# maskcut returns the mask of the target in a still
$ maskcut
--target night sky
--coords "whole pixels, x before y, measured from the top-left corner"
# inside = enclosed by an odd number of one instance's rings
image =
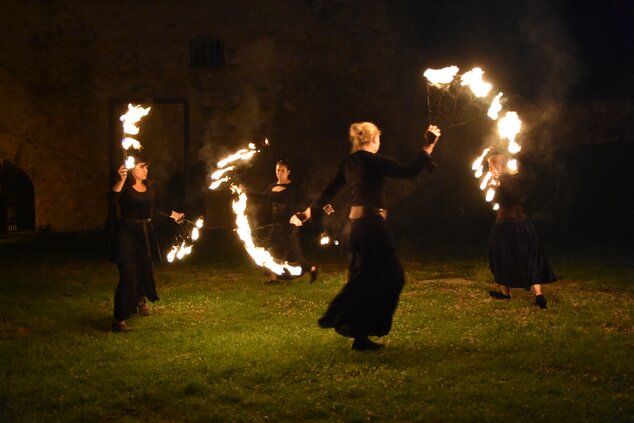
[[[631,21],[634,16],[634,2],[627,0],[596,2],[567,0],[545,1],[506,1],[494,0],[482,2],[456,1],[411,1],[403,2],[403,15],[408,16],[411,31],[418,31],[418,43],[424,55],[432,54],[440,67],[451,61],[462,67],[479,65],[503,85],[511,86],[514,92],[530,98],[543,95],[545,87],[556,85],[559,89],[550,90],[573,100],[590,100],[610,98],[626,98],[634,96],[634,29]]]

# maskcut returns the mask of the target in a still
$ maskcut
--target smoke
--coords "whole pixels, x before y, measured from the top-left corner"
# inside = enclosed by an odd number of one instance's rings
[[[236,92],[232,100],[224,110],[217,110],[209,120],[205,128],[204,144],[199,153],[199,159],[205,163],[208,171],[212,169],[218,161],[225,156],[245,147],[252,142],[258,144],[263,140],[260,134],[261,129],[269,118],[269,113],[263,110],[256,92],[252,86],[245,83]]]
[[[526,71],[531,75],[533,87],[532,100],[526,109],[526,115],[524,132],[531,141],[529,148],[551,155],[549,151],[558,141],[553,138],[556,133],[561,133],[562,117],[571,90],[579,79],[580,64],[574,42],[563,23],[546,0],[526,2],[526,14],[520,22],[520,29],[523,34],[528,45],[529,56]]]

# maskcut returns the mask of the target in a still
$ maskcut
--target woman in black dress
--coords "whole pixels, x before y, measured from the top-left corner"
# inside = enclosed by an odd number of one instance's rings
[[[302,193],[298,186],[290,178],[291,170],[290,163],[284,160],[278,160],[275,170],[277,181],[269,186],[263,193],[251,193],[267,201],[267,206],[270,206],[270,223],[262,228],[265,232],[265,246],[271,253],[275,259],[288,262],[290,264],[302,266],[302,274],[310,272],[310,283],[314,282],[317,277],[317,267],[304,258],[301,249],[299,238],[299,228],[289,223],[291,216],[305,206]],[[275,283],[278,279],[278,275],[271,271],[269,283]]]
[[[384,209],[383,190],[386,178],[414,178],[424,169],[433,169],[435,165],[430,156],[440,135],[440,130],[432,125],[426,130],[424,147],[409,165],[403,165],[387,157],[377,154],[380,146],[380,131],[372,122],[352,123],[349,132],[353,152],[340,164],[337,174],[320,196],[311,206],[316,209],[323,208],[328,214],[335,212],[329,202],[345,184],[349,187],[351,204],[349,219],[344,227],[342,241],[348,256],[349,273],[347,282],[330,304],[327,310],[318,322],[321,328],[333,328],[341,335],[354,338],[352,350],[375,350],[384,346],[369,340],[369,336],[384,336],[390,332],[393,317],[404,282],[404,273],[388,235],[385,222],[388,212]],[[311,208],[304,211],[304,220],[310,218]],[[302,221],[295,216],[292,222],[299,225]]]
[[[123,165],[118,169],[119,179],[110,192],[109,198],[114,215],[111,260],[118,265],[119,280],[114,297],[114,318],[112,330],[116,332],[126,332],[132,330],[125,320],[137,311],[143,315],[149,315],[146,298],[153,302],[158,300],[153,273],[153,265],[161,260],[158,243],[152,225],[155,203],[155,193],[147,181],[149,163],[147,159],[138,157],[136,165],[130,171]],[[168,214],[175,221],[181,220],[185,214],[172,211]]]
[[[508,170],[508,156],[504,154],[495,154],[489,158],[489,168],[493,174],[493,178],[499,182],[494,199],[499,205],[496,217],[496,221],[491,230],[488,243],[488,252],[490,269],[501,291],[490,291],[489,294],[493,299],[504,300],[510,299],[510,288],[523,288],[527,290],[532,288],[535,294],[535,305],[543,309],[546,308],[546,300],[543,294],[542,284],[553,283],[556,278],[544,254],[535,229],[532,223],[525,213],[522,206],[524,199],[518,176]]]

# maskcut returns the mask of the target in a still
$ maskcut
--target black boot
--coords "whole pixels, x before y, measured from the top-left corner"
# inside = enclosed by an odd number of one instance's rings
[[[112,332],[118,332],[123,333],[132,331],[132,328],[124,321],[118,321],[114,320],[112,326]]]
[[[317,279],[318,275],[318,268],[317,266],[313,266],[314,268],[314,270],[310,270],[310,283],[314,283]]]
[[[539,307],[541,309],[546,309],[547,307],[547,302],[544,296],[540,294],[541,295],[536,295],[535,300],[535,305]]]
[[[352,345],[352,349],[358,351],[362,351],[379,350],[385,346],[382,344],[376,343],[372,341],[367,337],[361,337],[355,338]]]
[[[498,291],[489,291],[489,295],[494,299],[499,300],[510,300],[510,295],[503,294],[502,292]]]

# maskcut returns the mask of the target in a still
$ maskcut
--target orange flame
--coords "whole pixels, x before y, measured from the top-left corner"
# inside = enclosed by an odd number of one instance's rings
[[[522,128],[522,123],[516,112],[508,111],[501,119],[499,116],[503,109],[502,102],[503,92],[498,92],[491,100],[486,116],[497,122],[499,137],[506,142],[506,149],[512,155],[516,154],[521,151],[521,147],[516,138]],[[484,158],[493,151],[494,147],[486,147],[481,154],[472,164],[475,178],[479,179],[480,189],[486,192],[485,197],[487,202],[491,202],[494,197],[496,188],[499,184],[498,180],[492,177],[491,171],[485,172]],[[492,84],[485,82],[483,78],[484,72],[481,68],[477,67],[459,76],[462,86],[468,87],[476,97],[487,97],[493,88]],[[460,68],[456,66],[450,66],[439,70],[428,69],[424,72],[424,76],[430,84],[442,89],[455,80]],[[517,173],[517,162],[514,158],[508,161],[508,172]],[[499,204],[493,204],[494,211],[499,208]]]
[[[486,97],[492,88],[491,84],[484,81],[482,77],[484,73],[480,68],[477,67],[467,72],[461,76],[462,86],[468,86],[476,97]]]
[[[301,266],[293,266],[285,262],[281,262],[274,259],[270,252],[263,248],[255,246],[251,233],[249,222],[245,212],[247,205],[247,196],[243,187],[231,184],[231,191],[238,197],[232,202],[232,207],[236,217],[236,231],[240,239],[242,240],[246,250],[253,259],[257,265],[265,267],[277,274],[281,275],[288,273],[294,276],[299,276],[302,272]]]
[[[193,247],[193,243],[200,238],[200,230],[204,226],[204,221],[201,217],[196,220],[196,222],[192,222],[186,221],[192,225],[191,232],[188,236],[185,236],[186,240],[180,242],[172,245],[170,252],[166,256],[168,262],[171,263],[176,259],[181,260],[192,252]],[[192,241],[191,243],[187,243],[187,239]]]
[[[503,97],[503,92],[499,92],[494,98],[487,112],[487,116],[488,116],[493,120],[497,120],[499,116],[499,112],[502,110],[501,99],[502,95]]]
[[[428,69],[424,72],[423,76],[432,84],[438,86],[451,83],[457,73],[459,69],[457,66],[449,66],[439,70],[433,69]]]
[[[149,114],[151,107],[145,108],[128,104],[128,111],[124,114],[120,116],[120,121],[123,122],[123,129],[124,135],[130,134],[131,135],[135,135],[139,133],[139,129],[138,124],[141,118]],[[133,138],[124,136],[124,137],[121,143],[124,150],[128,150],[129,148],[133,148],[139,151],[142,147],[138,140]],[[134,157],[128,155],[125,160],[125,165],[127,169],[132,169],[135,165]]]
[[[499,134],[502,139],[507,139],[512,143],[521,129],[522,123],[518,116],[517,112],[509,111],[498,122],[498,130]]]
[[[135,135],[139,133],[139,128],[137,125],[141,118],[149,114],[151,107],[145,108],[139,106],[135,106],[129,103],[128,107],[128,111],[119,118],[123,123],[123,129],[125,134]]]
[[[292,266],[288,262],[277,260],[266,249],[256,246],[252,236],[249,222],[246,214],[247,202],[247,195],[244,187],[231,183],[229,188],[235,197],[232,203],[232,208],[236,217],[236,231],[244,246],[247,252],[252,258],[257,265],[264,267],[279,275],[288,274],[295,276],[301,275],[302,271],[301,266]],[[235,163],[242,161],[243,162],[250,160],[258,151],[252,142],[247,149],[242,149],[235,153],[228,156],[217,163],[217,169],[211,176],[212,183],[208,189],[212,190],[218,189],[225,182],[231,181],[231,173],[236,167]],[[268,145],[268,139],[266,139],[264,144]]]

